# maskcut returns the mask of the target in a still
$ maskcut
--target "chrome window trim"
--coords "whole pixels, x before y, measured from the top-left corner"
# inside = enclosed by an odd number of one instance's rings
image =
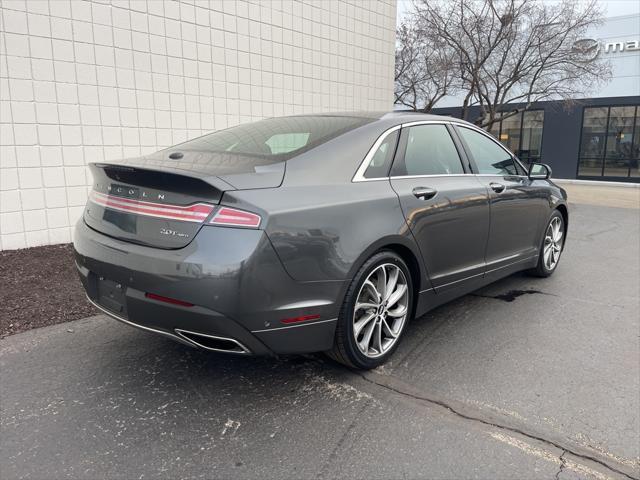
[[[506,174],[497,173],[493,174],[474,174],[474,176],[479,177],[512,177],[527,178],[529,177],[525,175],[513,174]]]
[[[374,143],[361,163],[353,178],[352,177],[352,182],[358,182],[376,180],[384,179],[389,177],[377,177],[370,179],[365,178],[364,174],[370,163],[372,158],[375,154],[380,146],[384,141],[388,135],[402,128],[401,124],[390,128],[383,132]]]
[[[402,128],[420,125],[427,124],[451,124],[452,122],[448,120],[419,120],[421,121],[417,121],[409,122],[401,124]]]
[[[477,132],[482,134],[488,138],[494,143],[504,150],[508,154],[510,158],[514,158],[514,154],[498,141],[489,133],[482,129],[474,125],[465,124],[458,122],[450,122],[454,123],[462,128],[466,128]]]
[[[408,122],[396,125],[388,129],[381,134],[366,155],[352,179],[352,183],[377,181],[394,179],[415,178],[443,177],[464,176],[472,175],[477,176],[506,176],[498,173],[492,174],[466,173],[462,174],[446,174],[403,176],[392,176],[369,178],[365,178],[364,174],[373,156],[381,144],[390,133],[402,128],[421,125],[431,124],[454,125],[476,131],[487,137],[505,151],[524,171],[528,171],[516,156],[490,134],[477,126],[460,121],[450,120],[420,120],[418,121]],[[527,175],[514,174],[509,176],[524,178],[528,178]]]
[[[514,162],[518,163],[521,168],[526,172],[528,169],[524,167],[517,157],[501,143],[497,140],[489,133],[483,130],[478,127],[458,122],[450,122],[457,125],[458,125],[462,128],[466,128],[481,133],[492,141],[504,150]],[[479,174],[478,172],[477,176],[505,176],[498,173],[496,174]],[[517,174],[513,175],[506,175],[509,176],[515,176],[519,177],[528,178],[528,176],[520,175]]]
[[[404,179],[421,178],[454,177],[469,177],[475,175],[470,173],[464,173],[460,174],[435,174],[413,175],[402,175],[386,177],[389,179]]]

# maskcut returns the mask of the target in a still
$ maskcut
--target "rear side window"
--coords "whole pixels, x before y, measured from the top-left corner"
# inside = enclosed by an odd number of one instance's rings
[[[518,171],[512,158],[505,150],[494,141],[488,137],[471,129],[463,127],[457,127],[458,131],[476,165],[479,174],[510,175],[518,175]]]
[[[372,121],[371,118],[343,116],[299,116],[274,118],[241,125],[209,134],[186,142],[171,148],[172,150],[195,151],[236,154],[257,158],[256,164],[263,165],[282,161],[316,147],[338,136]]]
[[[412,126],[402,130],[406,136],[405,156],[395,163],[392,172],[392,176],[440,175],[455,174],[463,174],[464,172],[460,158],[454,143],[445,125],[434,124]]]
[[[376,178],[387,177],[395,151],[399,134],[399,130],[395,130],[386,136],[382,143],[378,147],[370,161],[369,165],[364,173],[364,178]]]

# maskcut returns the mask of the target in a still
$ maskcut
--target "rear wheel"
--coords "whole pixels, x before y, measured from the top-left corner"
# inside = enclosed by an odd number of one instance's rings
[[[414,293],[411,275],[405,262],[395,253],[388,251],[382,251],[369,258],[354,277],[345,297],[338,320],[334,345],[329,355],[336,360],[348,366],[363,369],[371,369],[385,362],[396,348],[407,323],[412,318],[413,297]]]
[[[552,215],[547,225],[542,243],[537,266],[533,269],[529,271],[533,275],[541,277],[548,277],[554,272],[559,262],[561,254],[563,249],[565,229],[563,216],[557,209]]]

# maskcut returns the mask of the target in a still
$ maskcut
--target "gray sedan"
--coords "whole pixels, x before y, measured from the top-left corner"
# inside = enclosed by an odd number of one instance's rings
[[[565,191],[549,181],[550,169],[542,164],[524,165],[491,136],[471,124],[452,118],[410,113],[364,114],[349,113],[273,118],[215,132],[148,156],[115,162],[89,164],[95,181],[83,217],[77,224],[74,240],[77,268],[90,301],[113,318],[195,347],[237,354],[285,354],[323,351],[348,366],[365,369],[379,366],[393,353],[409,321],[442,304],[517,271],[526,270],[538,276],[550,276],[558,266],[569,222]]]

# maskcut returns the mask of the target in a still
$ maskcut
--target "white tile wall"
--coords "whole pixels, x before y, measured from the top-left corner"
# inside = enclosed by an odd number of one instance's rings
[[[71,241],[72,226],[81,214],[91,179],[85,163],[146,154],[213,130],[270,116],[338,110],[386,110],[392,107],[396,1],[336,0],[222,0],[181,2],[153,0],[108,1],[52,0],[1,0],[0,14],[0,250]]]

